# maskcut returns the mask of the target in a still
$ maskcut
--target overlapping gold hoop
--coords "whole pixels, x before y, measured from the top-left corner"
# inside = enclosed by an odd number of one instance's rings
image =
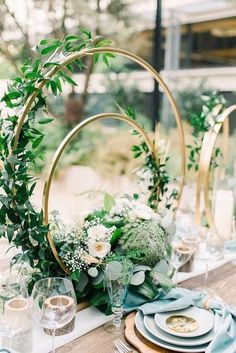
[[[101,48],[94,48],[81,50],[80,52],[74,52],[69,54],[62,59],[58,66],[53,67],[47,74],[47,77],[38,84],[37,88],[42,89],[46,83],[48,79],[52,77],[57,71],[76,60],[84,57],[102,53],[112,53],[117,54],[132,60],[149,72],[162,89],[168,100],[172,108],[180,138],[181,164],[180,189],[178,195],[178,200],[180,200],[184,184],[185,178],[186,155],[185,150],[185,142],[182,124],[181,121],[181,117],[175,101],[169,89],[156,70],[147,62],[138,56],[128,51],[122,49],[110,47],[105,47]],[[45,187],[44,194],[44,211],[45,223],[48,224],[48,193],[50,189],[51,180],[58,161],[64,149],[71,139],[78,133],[77,129],[80,131],[83,127],[96,120],[102,119],[113,116],[113,118],[129,122],[131,125],[135,126],[134,122],[131,123],[129,118],[118,114],[110,113],[108,114],[101,114],[90,118],[80,124],[74,129],[69,134],[63,141],[57,150],[53,160]],[[33,103],[38,94],[36,90],[28,99],[23,109],[15,131],[15,138],[13,148],[13,150],[17,148],[21,130]],[[68,270],[60,258],[54,245],[54,244],[49,231],[49,242],[53,252],[57,260],[63,269],[68,273]],[[144,135],[144,131],[141,131],[146,140],[148,137]],[[140,131],[140,126],[137,124],[136,128]]]
[[[210,199],[209,192],[209,185],[210,167],[211,161],[215,146],[217,137],[223,125],[223,138],[224,142],[223,149],[223,153],[224,163],[227,163],[228,145],[229,123],[228,119],[231,113],[236,110],[236,105],[232,105],[223,111],[223,113],[218,116],[217,122],[212,129],[207,132],[204,137],[200,154],[199,165],[199,170],[197,183],[196,206],[196,221],[198,225],[200,225],[201,219],[201,215],[200,204],[202,191],[204,194],[204,202],[206,215],[209,226],[214,231],[220,236],[215,225],[214,220]]]
[[[68,145],[85,127],[96,121],[112,118],[118,120],[126,122],[139,132],[143,137],[149,148],[155,154],[155,147],[151,140],[143,129],[137,122],[126,116],[122,114],[114,113],[104,113],[102,114],[95,115],[83,121],[72,129],[59,146],[54,156],[49,172],[47,179],[44,185],[43,201],[44,219],[46,224],[50,223],[49,222],[49,200],[50,190],[55,170],[59,161],[61,156]],[[48,233],[48,238],[51,248],[56,259],[62,268],[66,273],[70,273],[70,272],[61,259],[55,246],[53,238],[50,231]]]

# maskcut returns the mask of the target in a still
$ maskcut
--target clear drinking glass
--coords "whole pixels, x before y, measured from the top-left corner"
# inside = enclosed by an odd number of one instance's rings
[[[13,350],[22,353],[27,353],[31,352],[32,346],[32,332],[31,311],[26,282],[23,277],[19,275],[7,275],[1,274],[0,277],[0,349]]]
[[[209,263],[212,262],[217,261],[223,258],[224,254],[224,244],[223,242],[215,232],[210,231],[205,234],[204,238],[200,244],[199,248],[199,252],[198,259],[199,259],[203,261],[205,265],[204,284],[203,291],[207,292],[211,291],[207,287],[208,276],[209,270]]]
[[[105,281],[113,314],[113,321],[108,323],[104,325],[104,328],[107,332],[115,334],[121,334],[122,330],[123,305],[126,297],[127,291],[131,276],[133,270],[129,269],[121,263],[117,261],[113,261],[106,266],[104,273]]]
[[[33,306],[33,316],[34,320],[38,322],[41,327],[52,330],[52,353],[56,352],[54,343],[55,339],[55,330],[61,328],[68,324],[72,320],[75,315],[77,306],[76,297],[72,282],[65,278],[55,277],[38,280],[34,286],[32,294]]]
[[[181,266],[188,262],[192,255],[194,251],[194,249],[192,246],[184,244],[185,243],[175,243],[173,244],[172,245],[171,258],[171,262],[174,268],[175,272],[175,286],[177,283],[178,271]]]

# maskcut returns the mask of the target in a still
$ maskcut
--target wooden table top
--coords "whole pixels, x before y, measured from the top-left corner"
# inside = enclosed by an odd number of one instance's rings
[[[57,353],[65,353],[69,352],[74,353],[112,353],[114,348],[112,343],[114,336],[104,331],[103,327],[100,327],[73,341],[57,350]],[[230,263],[228,263],[220,268],[212,271],[209,274],[207,286],[215,291],[225,302],[236,306],[236,289],[235,285],[236,281],[236,266]],[[182,283],[181,286],[192,289],[202,287],[203,285],[203,275],[193,278]],[[135,349],[134,352],[138,352]]]

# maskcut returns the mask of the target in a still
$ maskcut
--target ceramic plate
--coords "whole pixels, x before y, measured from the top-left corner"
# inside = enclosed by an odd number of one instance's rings
[[[160,347],[168,349],[176,352],[187,353],[194,353],[205,352],[206,348],[207,348],[207,344],[198,346],[191,346],[185,347],[179,346],[165,342],[152,335],[145,327],[144,322],[144,317],[141,311],[138,311],[135,317],[135,325],[137,329],[143,337],[144,337],[149,341],[155,344]]]
[[[158,326],[164,331],[172,335],[182,337],[197,337],[205,334],[210,331],[213,327],[214,323],[214,315],[210,312],[200,308],[195,307],[191,307],[183,310],[174,311],[166,313],[155,314],[155,321]],[[169,318],[180,317],[178,316],[190,318],[197,324],[197,328],[193,331],[189,332],[179,332],[171,328],[167,325],[167,321]],[[180,324],[176,323],[177,327],[182,327],[184,320],[181,318]],[[179,321],[174,321],[175,323]],[[175,320],[179,319],[174,319]]]
[[[144,324],[148,331],[154,336],[161,340],[175,345],[186,346],[192,346],[205,344],[210,342],[214,336],[214,332],[215,331],[211,330],[209,332],[202,336],[191,338],[184,338],[171,335],[160,329],[156,324],[154,319],[154,315],[147,315],[149,316],[144,316]]]

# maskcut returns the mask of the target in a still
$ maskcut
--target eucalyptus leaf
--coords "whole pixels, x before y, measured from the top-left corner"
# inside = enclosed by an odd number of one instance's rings
[[[110,212],[111,208],[115,205],[115,201],[113,197],[110,194],[106,193],[105,192],[104,199],[104,209],[106,212]]]
[[[98,275],[98,271],[96,267],[92,267],[88,269],[88,275],[92,277],[97,277]]]
[[[75,286],[76,290],[80,291],[78,292],[83,292],[83,291],[87,285],[89,281],[89,279],[86,273],[82,271],[80,274],[79,280],[76,282]]]
[[[135,272],[132,276],[130,282],[131,285],[137,286],[142,284],[145,280],[145,272],[143,271],[138,271],[140,272]]]

